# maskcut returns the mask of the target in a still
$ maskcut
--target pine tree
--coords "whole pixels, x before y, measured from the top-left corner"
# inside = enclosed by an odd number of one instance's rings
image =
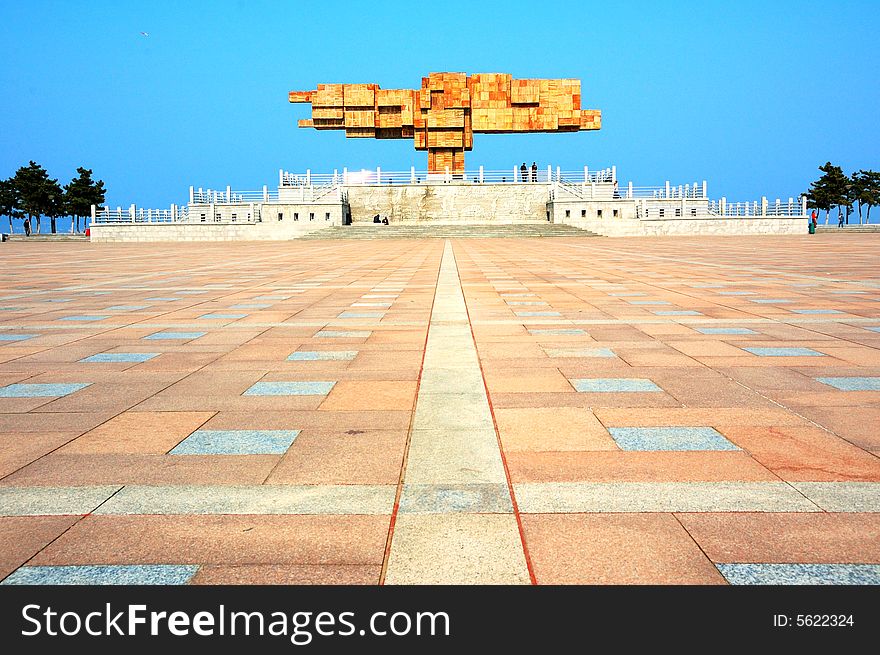
[[[75,224],[75,231],[79,231],[80,218],[89,215],[92,205],[101,205],[105,199],[105,192],[104,183],[101,179],[96,182],[92,179],[92,170],[81,167],[77,167],[78,176],[74,178],[64,187],[65,195],[65,212],[73,217]]]
[[[0,180],[0,215],[5,215],[8,217],[10,234],[14,233],[14,227],[13,220],[22,218],[23,214],[20,209],[20,202],[17,191],[11,178],[4,180]]]
[[[848,199],[849,193],[848,187],[850,180],[843,172],[841,167],[832,165],[830,161],[818,168],[823,174],[819,179],[810,184],[810,188],[805,195],[808,201],[808,207],[826,211],[825,222],[827,225],[829,212],[833,206],[841,206],[850,204]]]
[[[52,222],[53,233],[55,226],[55,218],[60,215],[63,198],[63,192],[57,180],[49,178],[47,171],[35,162],[30,161],[28,166],[19,168],[12,179],[14,185],[20,201],[20,208],[27,216],[28,220],[36,218],[37,231],[38,235],[41,229],[40,218],[44,215],[49,216]]]
[[[874,171],[859,170],[852,175],[851,182],[852,193],[853,199],[857,206],[859,217],[859,223],[862,224],[862,209],[866,206],[865,222],[869,224],[870,218],[870,211],[873,206],[880,204],[880,172]]]

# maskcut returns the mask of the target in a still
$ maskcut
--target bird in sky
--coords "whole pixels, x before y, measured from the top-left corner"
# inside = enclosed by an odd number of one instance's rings
[[[141,31],[140,34],[145,37],[149,37],[149,34],[150,33]]]

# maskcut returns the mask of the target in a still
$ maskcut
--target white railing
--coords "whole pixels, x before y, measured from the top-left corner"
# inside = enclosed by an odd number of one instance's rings
[[[599,170],[591,170],[586,167],[576,171],[563,171],[558,167],[549,166],[540,169],[528,167],[524,174],[520,166],[504,170],[490,170],[483,168],[461,172],[453,172],[448,169],[438,172],[418,171],[414,167],[407,171],[386,171],[379,168],[373,169],[349,170],[345,168],[326,174],[312,173],[309,169],[304,173],[293,173],[283,170],[279,171],[279,188],[330,187],[341,185],[401,185],[424,184],[467,183],[481,184],[530,183],[548,184],[556,181],[570,183],[612,183],[616,178],[616,168],[612,167]]]
[[[273,202],[278,200],[278,191],[270,191],[266,186],[262,190],[252,191],[233,191],[229,187],[224,191],[190,187],[190,203],[203,204],[233,204],[255,202]]]
[[[725,197],[717,201],[713,200],[708,201],[708,210],[715,216],[743,217],[764,216],[778,217],[799,216],[807,216],[806,202],[804,198],[795,199],[791,197],[784,201],[780,199],[770,201],[765,197],[760,200],[744,202],[728,202]]]
[[[680,218],[719,218],[802,217],[806,216],[806,209],[803,199],[797,201],[793,198],[783,201],[779,199],[769,203],[765,197],[759,201],[739,202],[729,202],[725,199],[696,201],[683,198],[675,202],[652,199],[639,199],[636,206],[636,217],[641,220]]]
[[[564,177],[558,182],[558,186],[571,195],[587,200],[596,199],[633,200],[642,199],[667,200],[694,199],[702,200],[707,198],[707,182],[679,185],[672,185],[667,181],[664,186],[650,186],[636,187],[630,182],[624,186],[610,180],[605,181],[573,182]],[[551,198],[555,198],[557,194],[554,189],[551,193]]]
[[[260,221],[260,211],[258,205],[243,206],[240,210],[210,212],[205,208],[172,205],[170,209],[139,208],[133,205],[128,208],[92,207],[92,223],[97,225],[108,224],[158,224],[181,223],[254,223]]]
[[[112,208],[108,206],[102,207],[92,206],[92,222],[97,224],[138,223],[165,223],[186,222],[188,218],[188,207],[173,205],[169,209],[140,208],[132,205],[127,208],[116,207]]]
[[[219,190],[190,187],[190,205],[221,205],[259,203],[298,202],[310,203],[323,199],[338,201],[344,199],[340,185],[321,180],[311,184],[300,183],[291,178],[288,182],[277,190],[271,192],[265,185],[262,190],[250,191],[237,191],[227,187],[225,191]]]

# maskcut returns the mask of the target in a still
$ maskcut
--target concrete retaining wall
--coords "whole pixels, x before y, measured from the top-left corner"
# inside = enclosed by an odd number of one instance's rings
[[[627,200],[585,200],[566,197],[548,203],[548,210],[554,223],[569,224],[604,236],[621,237],[627,236],[708,235],[807,234],[807,217],[694,217],[689,215],[692,210],[704,215],[708,202],[702,199],[687,199],[683,205],[681,200],[649,200],[649,218],[637,219],[637,201]],[[660,207],[665,209],[666,216],[660,219],[657,215]],[[676,217],[676,212],[680,212],[682,216]]]
[[[150,223],[91,225],[91,241],[191,241],[288,240],[325,227],[343,225],[349,210],[354,223],[371,223],[375,214],[387,216],[392,224],[465,224],[478,225],[547,222],[568,224],[606,236],[787,234],[807,234],[807,217],[765,217],[698,218],[687,216],[692,209],[704,213],[706,200],[688,200],[685,206],[676,201],[669,206],[668,217],[636,219],[636,202],[611,198],[594,199],[562,198],[549,202],[550,188],[547,184],[479,184],[454,181],[446,184],[377,185],[346,186],[348,205],[344,201],[301,203],[265,203],[189,205],[190,223]],[[260,217],[260,222],[250,224],[251,212]],[[676,217],[677,210],[685,216]]]
[[[256,223],[240,222],[230,222],[232,214],[236,212],[237,220],[246,221],[249,207],[240,205],[215,205],[214,210],[224,222],[210,221],[210,205],[190,205],[189,217],[197,222],[201,214],[205,213],[205,222],[171,223],[144,223],[94,224],[89,227],[92,242],[219,241],[291,240],[318,229],[342,224],[346,207],[342,204],[260,204],[256,205],[260,210],[261,221]]]
[[[558,200],[548,204],[552,222],[576,225],[578,221],[594,219],[636,219],[636,206],[635,202],[608,199],[603,201],[597,200]]]
[[[699,219],[701,218],[642,220],[631,218],[605,219],[592,218],[564,220],[560,221],[606,236],[615,237],[640,236],[684,236],[707,235],[723,236],[760,235],[807,234],[807,218],[744,217]]]
[[[353,222],[371,222],[376,214],[387,216],[392,223],[415,223],[420,222],[473,224],[492,223],[504,224],[547,220],[547,202],[549,198],[549,186],[545,184],[484,184],[453,182],[447,184],[413,185],[358,185],[346,186]]]

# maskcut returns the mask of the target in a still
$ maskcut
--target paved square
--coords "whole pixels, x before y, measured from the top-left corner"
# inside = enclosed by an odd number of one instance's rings
[[[822,234],[802,237],[680,238],[405,239],[181,244],[2,243],[3,255],[28,276],[9,284],[0,318],[0,574],[3,584],[415,584],[880,584],[880,293],[879,234]]]

